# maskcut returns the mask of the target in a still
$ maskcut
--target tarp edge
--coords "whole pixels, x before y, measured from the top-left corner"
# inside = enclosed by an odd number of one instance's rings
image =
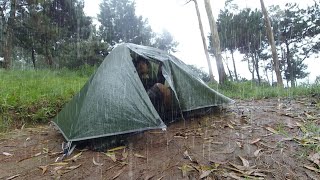
[[[79,138],[71,139],[67,138],[63,131],[60,128],[55,122],[51,121],[56,127],[58,127],[59,130],[67,141],[69,142],[70,141],[74,142],[77,141],[87,140],[92,139],[105,137],[117,135],[125,134],[129,133],[138,132],[149,130],[160,129],[165,129],[168,127],[164,124],[159,125],[161,126],[155,127],[150,127],[138,129],[133,130],[125,131],[114,133],[110,133],[97,136],[91,136],[83,138]]]

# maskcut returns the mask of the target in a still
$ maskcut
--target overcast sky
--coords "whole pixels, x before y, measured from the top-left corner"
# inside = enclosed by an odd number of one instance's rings
[[[186,0],[136,0],[136,13],[148,19],[153,31],[160,33],[162,29],[166,29],[174,36],[175,40],[179,42],[179,46],[177,48],[178,52],[173,54],[187,64],[193,64],[200,68],[208,72],[207,63],[204,53],[198,22],[193,1],[185,5]],[[288,2],[295,2],[300,4],[300,7],[304,7],[313,2],[313,0],[264,0],[266,6],[275,5],[283,6]],[[89,16],[96,17],[96,15],[99,11],[99,6],[100,0],[85,0],[85,11]],[[247,63],[241,62],[242,56],[236,56],[237,70],[241,77],[252,78],[248,70]],[[203,0],[198,0],[200,11],[205,32],[205,35],[208,35],[210,30],[206,12],[204,8]],[[234,2],[241,8],[249,7],[252,8],[260,8],[260,0],[235,0]],[[319,71],[311,67],[316,67],[317,64],[315,59],[311,59],[306,61],[309,65],[308,71],[311,72],[309,76],[309,81],[314,81],[316,76],[320,75]],[[210,0],[215,18],[217,19],[219,11],[224,7],[224,0]],[[214,73],[218,80],[214,58],[211,64],[212,64]],[[231,70],[232,63],[228,61]]]

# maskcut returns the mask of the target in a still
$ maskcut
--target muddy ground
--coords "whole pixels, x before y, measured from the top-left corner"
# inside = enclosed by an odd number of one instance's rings
[[[111,151],[99,152],[83,149],[75,149],[73,153],[63,161],[54,162],[61,154],[61,144],[65,138],[50,125],[33,128],[24,128],[0,135],[0,179],[146,179],[271,179],[320,179],[319,160],[319,138],[320,109],[311,97],[294,99],[269,99],[244,101],[238,100],[236,104],[227,107],[220,112],[200,117],[193,117],[170,124],[167,131],[147,131],[130,137],[126,146],[117,148]],[[310,124],[314,126],[315,131],[308,131]]]

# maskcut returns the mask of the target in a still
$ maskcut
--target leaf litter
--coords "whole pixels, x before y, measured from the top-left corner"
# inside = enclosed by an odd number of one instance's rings
[[[233,178],[237,177],[237,179],[241,179],[243,177],[248,178],[246,177],[257,178],[266,177],[266,175],[262,173],[262,170],[258,169],[257,169],[255,165],[251,166],[250,165],[249,161],[243,157],[242,156],[238,156],[240,159],[242,163],[242,165],[238,165],[230,162],[228,163],[233,167],[226,167],[226,168],[236,172],[231,173],[227,173],[227,175]]]
[[[241,164],[231,162],[229,158],[225,159],[214,159],[217,161],[225,161],[219,169],[219,171],[225,172],[227,177],[233,177],[236,179],[255,179],[270,178],[270,175],[266,176],[268,171],[264,170],[260,165],[256,167],[247,160],[250,156],[241,153]],[[320,141],[320,137],[319,134],[313,134],[308,132],[308,127],[305,123],[309,121],[314,121],[310,116],[308,120],[307,115],[300,113],[304,120],[296,118],[290,120],[293,122],[290,126],[284,128],[290,128],[291,132],[296,133],[292,137],[288,136],[278,139],[278,141],[285,143],[289,145],[296,143],[302,146],[294,146],[294,149],[307,147],[310,145],[318,145]],[[272,128],[274,124],[266,124],[270,128],[265,128],[269,134],[265,135],[251,136],[247,139],[237,141],[243,145],[247,144],[259,147],[252,154],[251,158],[256,158],[255,161],[261,161],[259,157],[263,153],[263,158],[271,152],[278,151],[278,146],[268,145],[275,141],[269,141],[274,140],[274,136],[269,135],[277,134],[282,135],[282,134]],[[192,147],[184,156],[190,163],[185,164],[189,169],[186,174],[193,172],[198,172],[198,177],[211,178],[209,177],[215,170],[213,167],[201,165],[202,161],[198,164],[191,161],[197,157],[189,153],[195,151]],[[78,168],[82,166],[80,165],[71,164],[81,158],[75,155],[73,158],[61,161],[69,164],[57,164],[59,163],[39,167],[39,174],[42,173],[46,175],[49,170],[55,171],[58,173],[65,173]],[[128,163],[122,161],[128,160],[129,154],[125,147],[121,146],[109,150],[105,153],[109,153],[120,158],[115,158],[117,163],[113,164],[106,164],[105,170],[121,165],[125,165]],[[314,172],[319,173],[318,160],[317,155],[313,154],[309,154],[308,160],[309,164],[306,163],[301,165],[306,169],[305,172],[314,173]],[[226,154],[221,156],[231,157],[227,154],[227,150],[234,149],[229,152],[239,155],[239,152],[243,152],[247,148],[239,149],[235,143],[232,147],[221,149],[211,149],[213,156],[221,153]],[[223,133],[217,133],[218,135],[213,136],[209,134],[201,138],[211,144],[222,145],[226,147],[227,143],[224,144],[220,138]],[[195,128],[190,130],[182,130],[185,132],[177,133],[175,135],[180,135],[188,140],[192,140],[192,138],[187,139],[189,135],[198,137],[204,134]],[[255,124],[250,124],[246,128],[240,127],[231,121],[229,121],[231,126],[235,127],[233,131],[244,131],[254,129],[261,129],[261,125],[257,128]],[[62,152],[52,153],[44,149],[40,152],[32,155],[37,156],[48,152],[49,157],[60,153]],[[113,177],[118,178],[125,171],[123,170],[108,177]],[[175,170],[181,173],[183,165],[180,164],[179,170]],[[287,146],[282,149],[284,153],[288,152]],[[132,154],[135,158],[138,153],[140,153],[144,151],[140,151]],[[307,113],[314,117],[319,117],[309,112]],[[219,125],[213,127],[207,126],[210,128],[219,128]],[[180,150],[181,155],[182,154],[187,151]],[[222,143],[214,143],[213,139],[216,141]],[[213,145],[210,147],[219,147],[214,145]],[[33,141],[36,138],[31,137]],[[237,138],[234,142],[234,143],[239,139]],[[160,177],[165,177],[166,175]]]
[[[102,166],[103,164],[104,163],[99,163],[95,161],[94,156],[92,160],[94,165],[98,166]]]

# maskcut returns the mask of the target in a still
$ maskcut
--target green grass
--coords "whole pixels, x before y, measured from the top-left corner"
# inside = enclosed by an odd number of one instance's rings
[[[315,152],[320,153],[320,146],[319,141],[312,139],[312,137],[320,137],[320,128],[316,123],[311,121],[311,122],[304,123],[306,124],[304,125],[306,129],[305,137],[308,138],[309,138],[316,142],[314,143],[310,143],[312,144],[307,145],[311,150]]]
[[[4,132],[13,128],[18,128],[27,123],[29,125],[40,123],[47,122],[58,113],[64,104],[70,100],[72,96],[80,90],[89,77],[94,71],[96,67],[82,67],[74,72],[66,69],[56,70],[16,70],[6,71],[0,69],[0,132]],[[267,86],[258,86],[248,81],[240,83],[229,82],[223,86],[212,84],[210,86],[229,97],[236,99],[257,99],[275,97],[284,97],[307,96],[316,93],[320,94],[320,86],[312,85],[306,85],[295,88],[283,89]]]
[[[222,86],[215,84],[209,84],[210,87],[231,98],[238,99],[259,99],[277,97],[292,97],[305,96],[309,96],[313,94],[320,94],[320,85],[306,85],[300,86],[293,88],[279,88],[266,85],[259,86],[254,83],[253,84],[251,81],[240,82],[239,83],[233,82],[228,82],[224,85]]]
[[[58,71],[46,70],[14,70],[10,71],[0,70],[0,132],[3,132],[11,128],[18,127],[26,123],[31,124],[35,123],[48,122],[50,118],[55,116],[64,103],[68,101],[75,93],[79,91],[89,77],[87,73],[83,69],[76,71],[71,71],[64,69]]]

